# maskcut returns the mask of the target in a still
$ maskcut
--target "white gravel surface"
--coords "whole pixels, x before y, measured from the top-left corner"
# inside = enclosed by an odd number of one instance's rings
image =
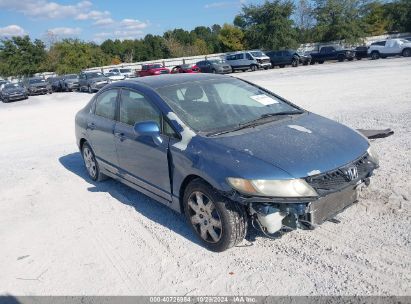
[[[369,188],[363,191],[360,202],[338,216],[340,224],[326,223],[314,231],[294,231],[277,240],[272,240],[251,229],[243,246],[219,254],[210,252],[201,247],[182,216],[126,186],[112,180],[94,184],[87,177],[74,137],[74,115],[91,97],[85,93],[57,93],[52,95],[32,97],[28,100],[0,106],[0,294],[23,295],[222,295],[242,294],[251,295],[411,295],[411,101],[411,59],[399,58],[375,61],[330,64],[234,74],[270,89],[309,110],[344,123],[354,128],[392,128],[396,135],[371,143],[380,154],[381,164]]]

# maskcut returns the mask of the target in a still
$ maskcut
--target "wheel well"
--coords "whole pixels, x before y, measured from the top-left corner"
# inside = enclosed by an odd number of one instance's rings
[[[411,50],[411,48],[407,47],[408,48],[404,48],[402,52],[406,51],[407,50]]]
[[[190,175],[186,177],[185,178],[180,186],[179,195],[179,201],[180,205],[181,213],[184,213],[184,209],[183,204],[184,193],[186,188],[193,180],[198,179],[199,179],[207,183],[204,179],[199,176],[195,175]]]
[[[83,146],[86,141],[86,139],[82,138],[80,141],[80,151],[81,151]]]

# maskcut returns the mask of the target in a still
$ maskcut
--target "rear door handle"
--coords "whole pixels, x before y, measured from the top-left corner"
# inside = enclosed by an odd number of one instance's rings
[[[93,130],[95,129],[95,124],[93,123],[88,123],[87,125],[88,129]]]
[[[124,141],[126,138],[124,133],[120,132],[116,132],[115,131],[114,136],[120,139],[120,141]]]

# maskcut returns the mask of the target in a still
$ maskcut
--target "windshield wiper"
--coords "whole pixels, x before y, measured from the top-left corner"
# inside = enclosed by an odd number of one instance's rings
[[[221,131],[213,132],[208,133],[207,136],[215,136],[224,134],[252,127],[254,127],[263,123],[265,123],[266,118],[274,117],[290,115],[296,115],[305,113],[302,111],[282,111],[284,112],[270,113],[264,114],[257,118],[248,122],[239,124],[237,127],[230,129]]]

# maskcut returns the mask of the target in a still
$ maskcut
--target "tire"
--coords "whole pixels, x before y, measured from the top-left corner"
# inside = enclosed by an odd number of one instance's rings
[[[293,67],[298,67],[299,65],[299,59],[297,58],[293,58],[291,65]]]
[[[211,73],[214,74],[216,74],[216,70],[214,69],[212,69]]]
[[[281,68],[285,68],[285,66],[286,65],[282,64],[278,66]]]
[[[256,65],[252,65],[251,64],[250,69],[252,72],[257,71],[258,67]]]
[[[222,252],[242,242],[246,234],[247,228],[247,218],[245,210],[242,206],[223,197],[207,183],[200,179],[194,179],[187,187],[184,194],[183,201],[184,212],[186,216],[188,224],[199,238],[204,246],[208,249],[215,252]]]
[[[92,94],[93,92],[90,86],[88,86],[88,93]]]
[[[380,56],[379,52],[375,51],[374,50],[371,54],[371,58],[372,60],[376,60],[380,58]]]
[[[322,60],[317,62],[320,64],[324,64],[324,61]]]
[[[404,49],[402,53],[402,56],[407,57],[411,57],[411,49]]]
[[[348,61],[353,61],[355,59],[353,58],[348,58]]]
[[[82,155],[84,163],[85,164],[88,175],[93,181],[101,181],[107,178],[105,175],[100,172],[99,166],[96,160],[95,155],[92,149],[89,144],[85,142],[82,147]]]
[[[338,62],[344,62],[345,59],[344,56],[339,56],[338,58]]]

